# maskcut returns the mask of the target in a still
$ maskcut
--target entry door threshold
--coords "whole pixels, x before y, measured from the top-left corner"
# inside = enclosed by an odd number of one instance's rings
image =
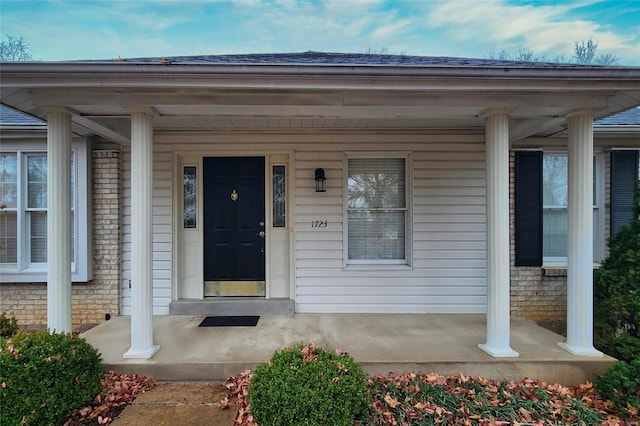
[[[204,292],[205,297],[216,296],[266,296],[266,288],[265,281],[205,281]]]
[[[182,300],[171,302],[169,306],[169,311],[170,315],[202,315],[206,316],[225,315],[257,315],[280,314],[294,314],[295,301],[288,299],[266,299],[263,297],[214,297],[201,300]]]

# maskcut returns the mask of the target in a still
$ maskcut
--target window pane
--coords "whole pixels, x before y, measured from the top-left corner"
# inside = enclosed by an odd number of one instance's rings
[[[286,227],[286,195],[285,191],[286,189],[285,166],[273,166],[273,227],[277,228]]]
[[[2,154],[0,157],[0,204],[6,205],[6,208],[17,208],[17,156],[14,154]]]
[[[30,222],[30,234],[31,238],[30,245],[30,263],[47,263],[47,213],[42,211],[29,212]]]
[[[76,200],[76,183],[75,156],[75,152],[72,152],[71,159],[71,206],[72,210],[75,210]],[[46,181],[46,177],[45,175],[45,179]]]
[[[544,209],[543,218],[543,257],[567,257],[567,208],[560,208],[558,209]]]
[[[38,155],[29,155],[27,158],[27,189],[28,195],[27,208],[47,208],[47,158],[45,154],[40,154]]]
[[[567,206],[568,194],[568,168],[566,155],[549,155],[545,154],[543,158],[543,204],[546,206]]]
[[[75,263],[75,228],[74,223],[75,225],[75,213],[73,210],[71,213],[71,261]],[[46,251],[46,246],[45,249]]]
[[[184,228],[196,228],[197,224],[197,189],[196,166],[185,166],[183,169],[183,186],[184,196],[183,207],[183,224]]]
[[[354,260],[377,259],[400,260],[405,259],[405,211],[377,211],[364,210],[362,211],[348,211],[348,258]]]
[[[349,173],[348,180],[348,208],[402,208],[406,207],[405,184],[405,160],[401,158],[386,159],[381,158],[373,159],[349,159],[348,164]]]
[[[0,263],[17,263],[17,213],[14,211],[8,211],[0,211]]]

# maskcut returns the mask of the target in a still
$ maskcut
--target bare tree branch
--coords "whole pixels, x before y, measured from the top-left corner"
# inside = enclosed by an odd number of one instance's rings
[[[30,50],[30,45],[26,42],[22,36],[16,36],[6,35],[7,40],[0,42],[0,61],[10,62],[25,61],[29,61],[33,60]]]

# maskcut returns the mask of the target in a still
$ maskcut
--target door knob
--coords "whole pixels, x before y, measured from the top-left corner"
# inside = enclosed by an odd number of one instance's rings
[[[261,232],[254,234],[256,235],[262,237],[260,238],[265,238],[265,231],[259,231]]]

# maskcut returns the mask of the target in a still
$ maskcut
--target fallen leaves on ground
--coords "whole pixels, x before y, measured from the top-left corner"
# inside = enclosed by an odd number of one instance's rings
[[[560,384],[550,384],[534,379],[526,379],[522,381],[501,381],[465,376],[445,376],[434,373],[414,373],[398,374],[390,373],[389,375],[371,377],[367,383],[371,402],[369,415],[356,424],[363,426],[376,425],[404,426],[409,425],[531,425],[581,424],[610,426],[627,425],[640,425],[638,417],[624,421],[607,401],[603,401],[589,382],[573,387],[567,387]],[[240,374],[227,378],[224,385],[228,390],[226,397],[220,403],[220,407],[227,410],[232,402],[239,407],[234,426],[257,426],[251,414],[248,395],[252,371],[246,370]]]
[[[104,377],[101,383],[101,392],[94,400],[92,404],[74,412],[63,426],[90,425],[103,425],[110,424],[120,413],[127,405],[131,404],[136,397],[155,386],[156,382],[152,379],[134,374],[117,374],[110,370]]]

